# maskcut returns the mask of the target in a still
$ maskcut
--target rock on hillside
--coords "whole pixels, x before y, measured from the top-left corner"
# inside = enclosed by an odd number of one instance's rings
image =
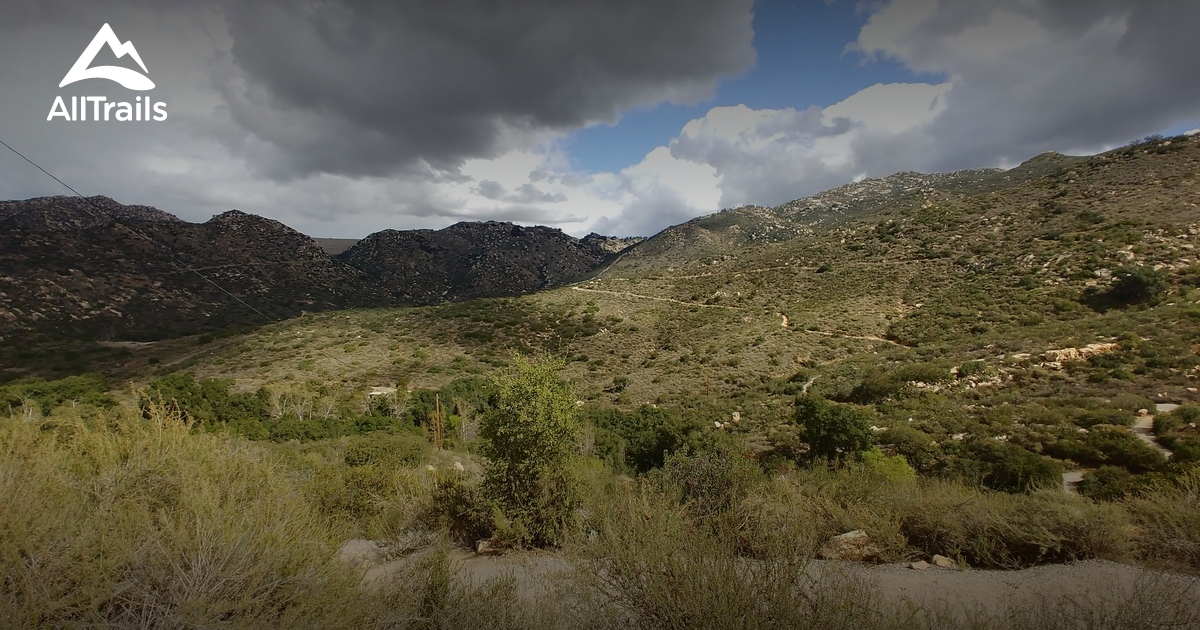
[[[564,284],[598,268],[613,256],[614,241],[597,235],[578,240],[559,230],[545,227],[524,227],[504,222],[462,222],[440,230],[384,231],[372,234],[339,256],[339,260],[365,272],[370,279],[381,284],[400,302],[408,304],[429,304],[442,301],[519,295]]]
[[[581,242],[585,245],[598,248],[606,252],[613,254],[619,253],[645,240],[645,237],[627,237],[621,238],[601,235],[593,232],[582,238]]]
[[[360,272],[330,257],[311,239],[278,222],[232,210],[202,224],[189,223],[153,208],[120,205],[107,198],[91,199],[105,210],[101,213],[80,198],[55,197],[0,203],[0,332],[0,339],[34,333],[91,338],[149,339],[261,323],[265,319],[197,274],[197,270],[272,319],[290,317],[301,311],[385,304],[389,297],[369,283]]]

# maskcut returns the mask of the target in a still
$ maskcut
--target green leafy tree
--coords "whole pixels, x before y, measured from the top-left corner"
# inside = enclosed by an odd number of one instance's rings
[[[857,458],[873,445],[874,437],[870,428],[874,414],[871,409],[850,404],[835,404],[818,397],[805,395],[796,400],[795,422],[803,429],[803,436],[810,448],[809,454],[811,458],[840,462],[848,458]]]
[[[1113,301],[1122,304],[1154,303],[1160,301],[1167,292],[1170,286],[1166,273],[1142,266],[1122,266],[1113,272],[1114,282],[1107,295]]]
[[[539,546],[552,546],[559,543],[579,502],[578,484],[570,472],[570,463],[579,443],[580,425],[571,386],[559,375],[565,364],[556,360],[531,361],[518,357],[511,368],[494,377],[495,392],[493,409],[481,419],[482,453],[488,460],[482,486],[483,495],[500,510],[499,529],[517,533],[514,542]]]

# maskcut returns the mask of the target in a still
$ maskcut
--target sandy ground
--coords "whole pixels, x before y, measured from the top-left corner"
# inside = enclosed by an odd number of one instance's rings
[[[1040,604],[1059,605],[1062,601],[1085,607],[1117,604],[1147,598],[1159,605],[1171,605],[1172,600],[1194,606],[1200,603],[1200,577],[1154,571],[1135,566],[1097,560],[1068,564],[1045,565],[1023,570],[1007,571],[931,567],[924,570],[911,569],[905,564],[867,565],[844,562],[814,560],[808,569],[815,578],[845,576],[866,580],[870,591],[880,596],[884,604],[915,604],[924,609],[935,609],[963,616],[996,614],[1010,610],[1030,609]],[[555,585],[570,579],[577,567],[571,560],[551,553],[538,552],[480,555],[456,548],[450,555],[452,571],[458,578],[478,586],[495,579],[511,577],[517,580],[519,594],[534,604],[555,597]],[[368,583],[386,579],[406,566],[418,555],[373,566],[366,575]]]

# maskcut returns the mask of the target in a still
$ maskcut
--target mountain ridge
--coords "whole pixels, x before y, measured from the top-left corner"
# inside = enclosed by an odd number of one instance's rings
[[[495,222],[479,223],[463,222],[442,230],[381,230],[333,257],[315,240],[278,221],[234,209],[216,215],[203,223],[192,223],[153,207],[121,204],[107,197],[85,198],[58,196],[0,202],[0,315],[0,339],[44,335],[87,338],[150,339],[254,325],[315,310],[423,304],[480,297],[513,296],[563,284],[610,261],[614,239],[597,235],[577,240],[556,229]]]
[[[620,239],[593,234],[578,239],[553,228],[497,222],[463,222],[438,230],[384,230],[370,235],[333,257],[315,240],[275,220],[232,210],[193,224],[147,206],[124,206],[104,196],[83,200],[63,196],[0,203],[0,269],[0,337],[52,334],[96,338],[159,338],[263,323],[260,311],[277,320],[309,311],[363,307],[428,305],[448,301],[517,296],[584,281],[603,269],[607,275],[662,274],[676,267],[702,270],[755,249],[828,232],[831,239],[802,262],[815,268],[856,252],[862,220],[880,242],[892,242],[906,230],[904,213],[920,215],[920,223],[963,220],[945,210],[963,202],[977,205],[991,194],[1034,181],[1036,188],[1075,186],[1075,170],[1102,172],[1127,157],[1189,149],[1198,139],[1184,138],[1133,146],[1094,156],[1075,157],[1046,152],[1008,170],[985,169],[929,174],[906,172],[855,182],[774,207],[749,206],[712,213],[668,228],[647,239]],[[933,260],[950,254],[945,244],[933,239],[920,244],[916,254]],[[1040,194],[1026,203],[1049,212],[1061,203]],[[194,272],[204,274],[250,306],[238,302]],[[1104,200],[1108,193],[1088,190],[1080,194]],[[851,251],[838,254],[837,238]],[[133,238],[131,227],[147,238]],[[1087,219],[1087,208],[1074,208]]]

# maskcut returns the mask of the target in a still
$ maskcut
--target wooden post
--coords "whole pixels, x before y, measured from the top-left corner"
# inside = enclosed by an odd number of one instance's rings
[[[435,416],[434,423],[435,443],[436,449],[440,452],[442,449],[442,425],[440,409],[440,393],[435,393]]]

